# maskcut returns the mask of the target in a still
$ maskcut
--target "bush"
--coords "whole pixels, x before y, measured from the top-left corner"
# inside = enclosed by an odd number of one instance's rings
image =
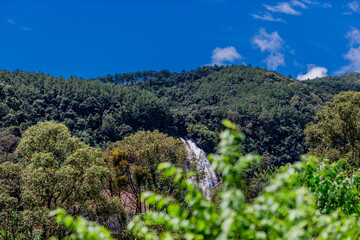
[[[66,214],[66,210],[59,208],[50,213],[51,216],[56,216],[56,220],[59,225],[63,225],[67,230],[67,236],[62,239],[70,239],[103,240],[112,240],[111,234],[107,229],[96,223],[87,220],[82,217],[78,217],[75,219],[71,216]],[[52,239],[58,239],[53,237]]]

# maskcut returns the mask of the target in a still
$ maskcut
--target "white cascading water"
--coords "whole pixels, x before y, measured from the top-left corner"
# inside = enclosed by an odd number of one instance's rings
[[[198,185],[201,189],[205,197],[205,198],[210,199],[210,193],[209,189],[213,187],[220,182],[208,159],[206,153],[195,144],[194,140],[190,139],[186,139],[180,138],[180,139],[185,146],[190,164],[194,163],[194,159],[195,161],[197,171],[201,171],[205,174],[204,175],[200,180],[196,181]]]

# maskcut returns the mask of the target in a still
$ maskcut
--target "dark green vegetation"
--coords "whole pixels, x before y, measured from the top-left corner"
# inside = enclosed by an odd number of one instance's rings
[[[141,129],[150,130],[157,129],[164,132],[174,132],[169,108],[153,94],[147,91],[143,91],[133,87],[128,87],[121,85],[105,84],[98,80],[81,80],[74,77],[66,80],[49,76],[41,73],[37,74],[18,71],[10,72],[0,71],[0,102],[1,127],[18,136],[29,127],[40,121],[50,120],[64,123],[71,131],[75,135],[88,144],[95,146],[103,146],[108,141],[116,141],[131,133]]]
[[[312,86],[317,93],[319,95],[328,101],[335,95],[343,91],[360,91],[360,73],[348,73],[350,74],[345,74],[341,76],[337,76],[329,77],[318,78],[311,80],[304,81],[304,83],[310,86]]]
[[[333,162],[341,158],[359,168],[360,164],[360,92],[348,91],[350,92],[342,92],[334,97],[333,101],[327,103],[325,107],[317,115],[314,123],[310,123],[305,130],[307,137],[307,141],[310,147],[310,153],[319,156],[323,156]]]
[[[243,144],[245,152],[254,152],[266,157],[271,164],[279,166],[297,160],[306,150],[304,145],[305,139],[303,131],[307,123],[311,121],[318,110],[324,103],[322,95],[307,85],[279,74],[262,69],[242,66],[224,67],[201,67],[195,71],[179,73],[169,73],[168,71],[139,73],[118,75],[89,80],[80,80],[75,77],[66,80],[49,76],[41,73],[27,73],[19,71],[10,72],[0,71],[0,86],[1,96],[0,114],[2,118],[1,127],[19,138],[24,130],[40,121],[50,120],[64,123],[73,134],[90,145],[104,147],[108,141],[114,142],[121,139],[128,134],[141,130],[152,130],[156,129],[176,137],[188,136],[196,139],[197,143],[208,152],[213,152],[216,144],[216,137],[221,129],[221,120],[226,118],[240,125],[246,136]]]
[[[319,106],[323,104],[323,100],[313,93],[312,89],[298,81],[286,77],[263,69],[241,66],[233,67],[203,67],[192,73],[175,74],[166,81],[160,79],[138,83],[139,87],[153,92],[176,112],[175,119],[184,119],[188,131],[187,135],[197,137],[198,142],[208,150],[212,150],[212,145],[200,143],[208,142],[206,131],[218,132],[221,125],[221,120],[226,118],[241,126],[246,137],[243,144],[245,152],[254,152],[269,158],[272,163],[278,166],[288,162],[293,162],[299,159],[300,154],[305,153],[303,129],[308,122],[312,120]]]
[[[0,71],[0,239],[20,239],[76,236],[82,238],[94,239],[92,227],[99,229],[105,239],[109,238],[108,232],[88,220],[95,221],[110,229],[114,237],[121,239],[131,238],[125,227],[132,216],[151,209],[150,213],[138,218],[129,228],[139,237],[154,238],[158,235],[182,238],[185,233],[192,239],[212,238],[224,235],[231,239],[246,238],[311,238],[330,236],[356,236],[358,227],[360,175],[357,170],[359,154],[360,95],[356,92],[360,75],[351,73],[340,77],[331,77],[302,82],[262,69],[242,66],[222,67],[201,67],[192,72],[172,73],[165,71],[117,75],[87,80],[72,77],[67,80],[38,73]],[[208,152],[218,151],[213,160],[223,184],[213,191],[212,202],[205,200],[184,172],[185,151],[177,137],[191,137]],[[298,161],[308,151],[322,158],[309,158],[298,164],[279,170],[279,166]],[[58,210],[58,226],[49,213],[60,207],[78,219],[68,218],[62,210]],[[240,126],[227,123],[228,129],[220,135],[224,128],[220,122],[225,117]],[[177,168],[167,168],[161,173],[157,170],[159,166],[169,166],[163,162],[170,162]],[[347,224],[349,228],[339,231],[331,224]],[[258,154],[263,158],[260,162],[254,157],[242,153]],[[272,177],[277,180],[266,189]],[[344,90],[355,90],[351,92],[337,94]],[[145,196],[148,205],[140,198]],[[316,215],[317,210],[324,215]],[[351,228],[355,231],[343,232]],[[156,196],[147,192],[155,192]]]

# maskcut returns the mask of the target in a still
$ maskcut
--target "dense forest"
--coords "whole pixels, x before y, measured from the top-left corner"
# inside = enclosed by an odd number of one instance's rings
[[[73,134],[92,146],[104,147],[109,142],[114,142],[121,139],[128,134],[141,130],[152,130],[157,129],[172,136],[194,138],[200,146],[208,152],[214,152],[216,137],[221,129],[221,120],[226,118],[240,125],[246,137],[244,144],[244,152],[254,152],[268,158],[271,163],[278,166],[298,160],[300,155],[305,152],[303,129],[321,107],[335,92],[327,92],[315,87],[264,69],[241,66],[221,67],[201,67],[195,71],[179,73],[145,71],[141,73],[108,75],[104,78],[85,80],[72,77],[66,80],[39,73],[28,73],[20,71],[0,71],[1,91],[1,127],[17,137],[26,129],[40,121],[50,120],[63,123],[70,129]]]
[[[24,239],[77,236],[84,239],[84,232],[88,231],[89,239],[101,239],[89,235],[103,233],[103,238],[131,239],[135,237],[149,239],[197,239],[214,239],[219,235],[225,239],[296,239],[291,236],[307,239],[335,236],[353,237],[359,236],[358,231],[349,231],[360,226],[357,216],[360,211],[358,188],[360,181],[358,171],[360,152],[359,110],[360,106],[360,74],[356,73],[299,81],[275,72],[249,66],[205,66],[193,71],[177,73],[149,71],[109,75],[92,79],[54,77],[43,73],[31,73],[18,70],[12,72],[0,70],[0,239]],[[191,175],[185,150],[179,137],[193,138],[208,154],[223,184],[211,191],[211,199],[206,199],[192,181],[202,177],[199,173]],[[308,153],[318,156],[301,161],[301,156]],[[330,227],[343,224],[348,227],[337,231]],[[73,220],[67,213],[79,218]]]

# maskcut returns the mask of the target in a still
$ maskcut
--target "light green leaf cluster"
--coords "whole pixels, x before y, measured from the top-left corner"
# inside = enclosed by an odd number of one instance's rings
[[[75,219],[71,216],[66,214],[66,210],[59,208],[50,213],[51,216],[56,216],[56,220],[58,224],[65,226],[68,232],[66,237],[62,238],[65,240],[69,239],[98,240],[112,240],[111,233],[105,228],[95,222],[89,221],[82,217],[78,217]],[[58,239],[53,237],[52,239]]]
[[[309,157],[306,162],[302,172],[299,173],[298,180],[300,184],[308,187],[315,197],[317,201],[317,206],[322,213],[330,213],[339,208],[346,214],[355,214],[359,215],[360,211],[360,197],[359,193],[360,181],[360,172],[347,164],[343,160],[333,163],[329,163],[329,161],[325,159],[313,157]]]
[[[253,203],[247,204],[244,199],[242,188],[244,183],[240,176],[250,163],[258,160],[258,157],[251,155],[244,156],[240,153],[238,145],[242,137],[235,125],[225,120],[226,131],[222,132],[217,154],[210,156],[213,166],[222,177],[222,183],[221,198],[219,206],[205,199],[201,193],[181,169],[175,168],[165,162],[158,168],[169,176],[178,176],[173,179],[179,179],[179,188],[186,192],[185,203],[179,203],[175,199],[149,192],[143,193],[143,199],[151,206],[151,210],[141,215],[136,216],[133,221],[129,223],[128,228],[138,239],[185,239],[189,240],[198,239],[291,239],[358,239],[360,232],[360,223],[356,216],[345,215],[340,209],[335,209],[329,214],[323,214],[318,205],[319,198],[313,195],[310,188],[302,183],[303,177],[299,174],[306,174],[308,166],[314,164],[311,160],[297,163],[292,166],[288,166],[281,169],[279,174],[275,177],[262,195],[255,199]]]
[[[62,124],[50,122],[45,122],[35,125],[24,132],[24,135],[17,149],[18,154],[22,156],[28,161],[22,175],[23,187],[23,200],[27,207],[45,207],[49,209],[53,209],[59,206],[66,207],[74,206],[81,207],[88,200],[94,199],[102,189],[101,180],[105,178],[107,173],[107,169],[102,162],[102,154],[100,150],[86,145],[77,138],[71,137],[70,133],[66,127]]]

